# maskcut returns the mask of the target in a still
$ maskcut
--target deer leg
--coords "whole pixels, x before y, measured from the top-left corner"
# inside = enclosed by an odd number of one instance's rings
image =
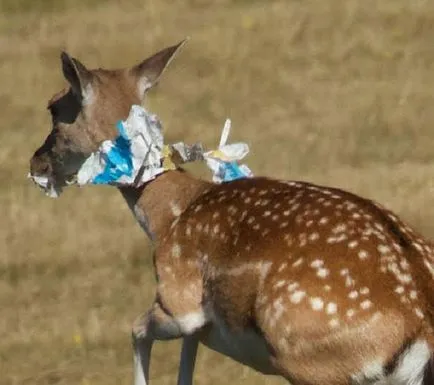
[[[134,355],[134,385],[149,385],[149,370],[152,345],[155,340],[170,340],[182,337],[182,334],[176,321],[162,309],[156,301],[151,310],[138,318],[135,322],[133,328],[132,335]],[[188,363],[189,361],[181,358],[181,362],[185,361]],[[186,368],[189,365],[185,364]]]
[[[178,375],[178,380],[177,385],[191,385],[193,381],[193,375],[195,363],[199,341],[199,337],[198,333],[195,333],[191,335],[184,336],[183,341],[181,353],[180,365],[180,369]]]
[[[151,352],[153,343],[153,339],[143,338],[137,338],[133,331],[132,336],[133,341],[134,363],[134,385],[145,385],[149,384],[149,369]]]

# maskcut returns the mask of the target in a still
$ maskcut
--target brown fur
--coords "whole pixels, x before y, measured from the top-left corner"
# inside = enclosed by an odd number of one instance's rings
[[[296,384],[347,384],[350,375],[358,372],[370,361],[380,360],[386,365],[407,339],[426,338],[433,343],[431,310],[432,278],[425,275],[424,258],[433,258],[430,246],[392,214],[371,202],[342,191],[299,183],[296,188],[277,181],[256,178],[213,187],[183,211],[172,230],[156,250],[156,267],[160,283],[158,291],[165,308],[174,316],[181,315],[209,301],[231,330],[240,330],[255,325],[265,337],[274,354],[273,363]],[[394,272],[381,270],[387,258],[377,249],[381,245],[390,245],[391,254],[400,254],[403,275],[407,270],[413,277],[413,281],[403,285],[408,291],[413,290],[418,293],[417,299],[406,299],[394,290],[400,285]],[[322,298],[325,310],[327,303],[336,303],[340,327],[333,327],[328,323],[332,318],[323,310],[314,310],[305,297],[300,304],[292,304],[287,293],[290,282],[297,282],[310,296]],[[231,274],[231,270],[263,261],[273,263],[262,285],[259,270],[251,269],[238,276]],[[325,241],[341,223],[346,225],[349,239],[330,244]],[[324,279],[317,277],[311,263],[321,257],[331,276]],[[278,297],[283,298],[284,313],[277,321],[271,322],[274,303]],[[179,289],[195,284],[195,292],[201,291],[201,296],[184,297],[180,302]],[[362,261],[358,256],[360,246],[353,249],[347,245],[353,240],[361,241],[369,257]],[[170,249],[175,244],[182,245],[181,258],[175,262]],[[369,288],[369,294],[358,294],[358,299],[349,299],[349,292],[362,288]],[[378,229],[379,234],[362,237],[367,223]],[[324,191],[336,196],[323,202],[332,202],[330,207],[318,202]],[[288,203],[300,193],[299,207],[285,217],[284,213],[297,205]],[[175,177],[164,175],[165,180],[153,182],[165,189]],[[428,318],[420,319],[413,310],[419,306]],[[371,301],[373,306],[367,309],[360,308],[363,299]],[[352,274],[349,282],[340,272],[347,268]],[[319,240],[309,240],[309,235],[318,232]],[[349,309],[356,309],[355,315],[350,317],[345,314]],[[329,222],[323,226],[319,222],[320,218],[329,218]],[[427,250],[419,252],[414,248],[416,243]],[[299,266],[295,262],[302,257],[306,260]],[[286,283],[281,287],[274,286],[282,279]],[[330,291],[323,290],[326,283],[332,287]],[[431,282],[428,291],[424,281]],[[303,233],[308,234],[304,245]],[[212,231],[218,225],[218,232]]]
[[[431,245],[393,214],[375,203],[340,190],[299,182],[284,182],[261,178],[246,179],[215,186],[181,171],[169,171],[141,188],[125,187],[120,190],[136,217],[155,243],[155,266],[158,282],[156,301],[152,310],[135,324],[135,333],[154,339],[176,338],[196,332],[203,343],[263,372],[282,375],[297,385],[349,384],[352,377],[375,361],[385,368],[390,367],[407,342],[425,338],[433,350],[433,276],[428,267],[434,265],[434,252]],[[31,161],[31,174],[51,176],[55,180],[65,180],[78,169],[80,162],[103,140],[113,138],[115,121],[126,117],[131,105],[143,101],[140,92],[154,84],[179,45],[160,52],[132,69],[111,71],[101,70],[88,71],[80,62],[63,54],[64,74],[71,84],[71,90],[55,98],[50,104],[54,122],[53,131]],[[241,341],[249,332],[257,338],[254,346],[259,349],[262,340],[267,351],[265,359],[249,356],[249,350],[230,351],[231,341]]]

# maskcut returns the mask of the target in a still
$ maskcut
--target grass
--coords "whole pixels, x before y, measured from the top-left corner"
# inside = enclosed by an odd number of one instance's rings
[[[147,105],[164,120],[167,142],[182,140],[216,146],[226,116],[233,118],[233,140],[245,140],[252,146],[248,163],[256,174],[306,180],[342,187],[380,201],[428,236],[434,233],[433,165],[434,155],[434,51],[432,43],[434,28],[434,2],[427,0],[365,0],[296,1],[198,0],[175,2],[162,0],[92,1],[0,0],[0,108],[2,121],[0,163],[0,204],[2,208],[0,255],[0,383],[5,385],[48,384],[110,385],[131,383],[130,326],[134,318],[148,307],[154,291],[149,244],[116,190],[107,188],[70,189],[58,200],[47,199],[26,178],[29,159],[49,130],[50,119],[45,109],[47,99],[64,85],[59,64],[59,51],[65,49],[91,67],[126,67],[187,36],[193,37],[174,62],[157,89],[151,93]],[[197,384],[248,382],[252,384],[280,383],[259,375],[203,348],[198,361]],[[155,385],[174,383],[177,369],[178,343],[159,344],[153,357],[152,378]]]

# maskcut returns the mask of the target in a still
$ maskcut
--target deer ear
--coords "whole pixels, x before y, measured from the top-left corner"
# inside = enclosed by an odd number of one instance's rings
[[[74,58],[70,56],[65,52],[62,52],[61,56],[62,68],[65,79],[70,83],[73,92],[79,99],[82,104],[87,104],[90,102],[92,94],[92,79],[93,75],[81,62]]]
[[[157,83],[162,73],[169,64],[177,51],[183,46],[188,39],[185,39],[174,46],[168,47],[162,50],[130,69],[130,72],[135,79],[138,85],[139,96],[142,97],[146,91]]]

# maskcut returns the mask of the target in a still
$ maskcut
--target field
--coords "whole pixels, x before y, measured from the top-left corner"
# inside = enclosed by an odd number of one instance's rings
[[[59,53],[63,48],[90,67],[126,67],[187,36],[192,37],[165,74],[158,88],[150,93],[147,106],[163,119],[167,141],[203,142],[209,147],[216,146],[226,116],[233,119],[233,140],[247,141],[252,148],[247,162],[257,175],[307,180],[348,189],[375,199],[392,209],[427,236],[434,236],[434,2],[429,0],[286,0],[187,0],[175,2],[166,0],[0,0],[0,115],[2,123],[0,161],[1,248],[0,257],[0,385],[51,384],[116,385],[132,383],[130,339],[130,326],[135,317],[148,308],[154,292],[150,245],[114,187],[69,188],[59,200],[48,199],[26,179],[29,159],[50,129],[50,118],[45,108],[48,99],[65,85],[60,69]],[[203,348],[197,363],[196,384],[283,383],[257,374]],[[179,346],[176,342],[159,344],[154,353],[151,377],[154,385],[175,383]],[[193,171],[208,176],[204,167],[196,166]]]

